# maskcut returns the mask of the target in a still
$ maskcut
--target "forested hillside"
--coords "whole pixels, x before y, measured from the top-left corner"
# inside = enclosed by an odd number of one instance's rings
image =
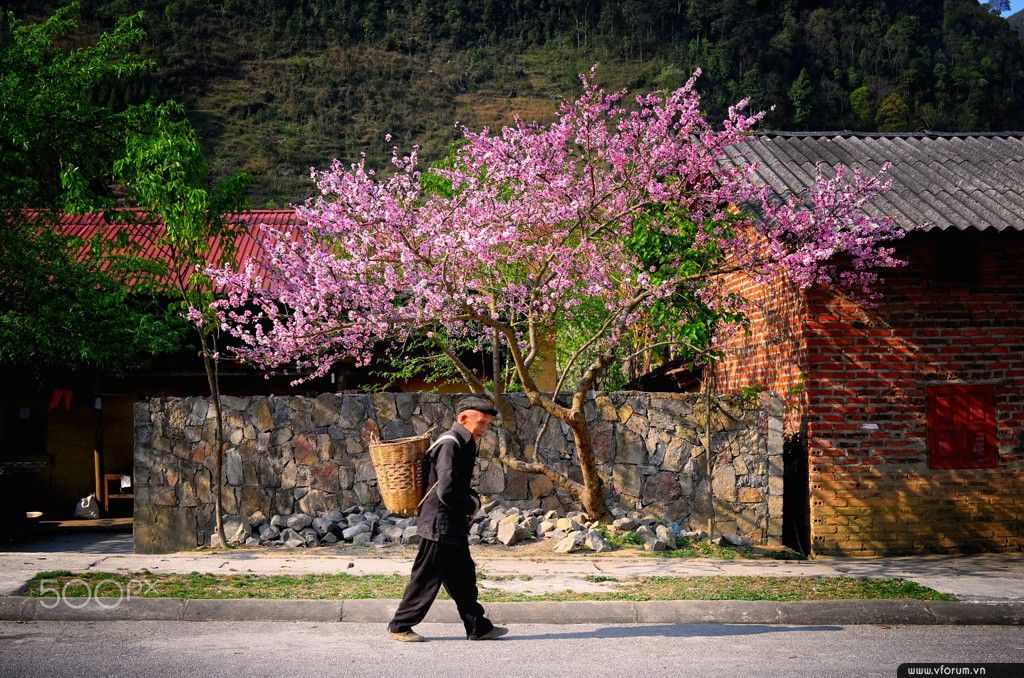
[[[1012,15],[1007,19],[1010,24],[1015,27],[1022,36],[1024,36],[1024,10],[1022,10]]]
[[[149,53],[157,64],[155,77],[98,94],[118,98],[169,96],[184,102],[202,136],[218,175],[241,169],[257,175],[254,205],[286,205],[310,193],[307,169],[335,157],[353,161],[363,149],[374,164],[385,162],[391,150],[382,137],[390,131],[399,145],[421,144],[426,158],[437,158],[457,135],[456,121],[476,126],[506,122],[517,112],[528,118],[550,118],[559,99],[576,91],[576,74],[598,61],[604,83],[644,90],[679,86],[697,65],[705,71],[699,85],[709,114],[719,117],[733,101],[748,95],[759,108],[775,107],[765,124],[775,129],[980,130],[1024,128],[1024,41],[1014,27],[975,0],[854,0],[770,2],[766,0],[205,0],[87,0],[83,2],[83,38],[122,15],[145,9]],[[19,16],[40,16],[55,3],[13,2]]]

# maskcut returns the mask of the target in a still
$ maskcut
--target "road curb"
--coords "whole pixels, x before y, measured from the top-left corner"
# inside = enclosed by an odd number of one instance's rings
[[[498,623],[593,624],[711,624],[856,625],[873,624],[916,625],[1024,625],[1024,602],[964,602],[897,600],[782,601],[603,601],[487,603],[488,616]],[[390,599],[350,600],[251,599],[94,598],[36,598],[20,596],[0,596],[0,621],[292,621],[386,623],[393,615],[399,601]],[[451,601],[440,601],[429,611],[426,622],[459,623],[458,615]]]

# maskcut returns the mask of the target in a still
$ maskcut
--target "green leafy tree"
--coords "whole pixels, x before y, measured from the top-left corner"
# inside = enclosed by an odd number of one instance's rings
[[[850,92],[850,104],[859,125],[863,127],[869,125],[873,118],[872,101],[871,89],[867,85],[863,85]]]
[[[124,185],[129,201],[141,211],[121,215],[143,224],[162,224],[162,231],[153,234],[153,238],[166,265],[165,275],[169,288],[178,299],[178,309],[194,326],[215,412],[215,531],[221,545],[226,546],[221,498],[224,434],[218,371],[220,356],[218,348],[219,323],[209,309],[216,291],[204,270],[208,263],[222,267],[233,265],[237,239],[245,230],[244,222],[233,216],[245,207],[245,192],[250,182],[249,175],[237,173],[225,180],[211,184],[209,167],[198,137],[180,106],[170,103],[157,108],[155,130],[129,138],[125,155],[114,163],[115,176]]]
[[[803,68],[788,90],[788,96],[793,106],[793,114],[792,121],[798,127],[805,125],[811,116],[814,91],[813,85],[805,67]]]
[[[71,47],[64,38],[76,29],[78,6],[72,3],[37,23],[22,23],[9,11],[0,12],[0,363],[32,370],[40,382],[55,372],[120,374],[145,364],[155,354],[177,350],[186,327],[153,293],[148,263],[134,256],[130,242],[111,243],[99,238],[89,242],[61,235],[53,229],[61,211],[113,205],[111,180],[113,161],[124,153],[127,135],[148,125],[151,109],[145,106],[114,107],[96,102],[95,91],[120,87],[145,73],[153,64],[134,55],[142,39],[139,14],[120,19],[112,30],[83,46]]]
[[[910,125],[909,116],[910,110],[903,98],[898,92],[892,92],[880,103],[876,117],[879,131],[906,131]]]

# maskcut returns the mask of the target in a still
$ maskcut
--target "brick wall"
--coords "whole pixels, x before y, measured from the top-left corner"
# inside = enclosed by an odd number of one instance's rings
[[[900,243],[901,256],[911,264],[888,274],[882,302],[872,308],[819,288],[798,296],[779,291],[778,284],[754,295],[755,301],[768,310],[752,312],[753,335],[733,339],[735,349],[719,374],[731,389],[758,381],[784,395],[792,409],[787,419],[787,432],[792,432],[799,416],[806,424],[806,446],[809,457],[811,539],[814,553],[865,555],[937,551],[1016,550],[1024,547],[1024,281],[1024,233],[917,234]],[[998,456],[996,468],[943,470],[929,468],[926,386],[945,384],[990,384],[995,388]],[[968,269],[972,248],[977,250],[977,276],[972,280],[944,280],[949,274]],[[799,398],[787,393],[796,375],[802,375]],[[780,348],[777,339],[796,335],[792,349]]]
[[[741,273],[730,277],[726,283],[726,293],[738,294],[746,300],[745,313],[750,321],[749,328],[736,328],[722,342],[728,358],[716,366],[716,390],[720,393],[736,393],[745,387],[760,386],[779,395],[787,406],[784,418],[784,426],[787,436],[798,432],[803,398],[803,368],[806,348],[805,337],[801,330],[806,312],[802,293],[780,276],[770,283],[760,283]]]
[[[1021,360],[1024,337],[1024,237],[1017,232],[998,234],[921,234],[907,240],[900,249],[909,266],[888,276],[883,302],[871,309],[819,290],[808,294],[806,387],[810,462],[812,541],[817,553],[875,554],[932,551],[1019,550],[1024,544],[1024,364]],[[996,469],[929,469],[926,385],[992,383],[996,397],[998,455]],[[975,281],[942,281],[952,262],[943,259],[942,250],[963,253],[954,266],[970,267],[971,238],[976,240],[979,267]]]

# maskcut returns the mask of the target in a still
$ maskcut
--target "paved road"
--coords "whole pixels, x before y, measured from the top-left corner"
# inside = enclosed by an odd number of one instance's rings
[[[1018,627],[882,626],[654,625],[515,625],[510,636],[495,642],[467,642],[456,624],[423,624],[418,629],[431,640],[423,644],[398,644],[385,637],[381,625],[345,623],[99,622],[33,622],[29,623],[0,623],[0,676],[137,676],[202,678],[356,676],[490,676],[544,677],[657,676],[895,676],[899,663],[917,661],[952,662],[983,661],[1024,662],[1024,630]]]

